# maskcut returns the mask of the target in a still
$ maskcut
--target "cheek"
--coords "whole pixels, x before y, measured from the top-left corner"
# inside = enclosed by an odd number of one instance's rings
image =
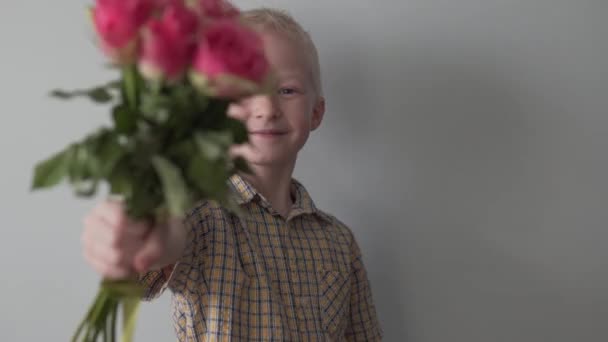
[[[310,134],[311,127],[310,120],[309,118],[302,118],[297,124],[298,126],[297,135],[295,136],[296,144],[298,147],[298,149],[302,148],[303,146],[306,142],[307,141]]]
[[[295,127],[297,131],[299,136],[306,136],[310,133],[312,123],[311,122],[311,115],[302,113],[301,115],[297,116],[293,122],[293,124]]]
[[[286,116],[290,126],[295,130],[298,141],[302,139],[306,140],[312,127],[312,113],[313,109],[309,99],[303,97],[297,101],[294,101],[290,103],[284,103],[283,112]]]

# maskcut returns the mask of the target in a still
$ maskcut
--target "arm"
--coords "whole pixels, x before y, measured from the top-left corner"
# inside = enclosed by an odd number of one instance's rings
[[[199,258],[195,252],[200,249],[199,243],[204,232],[205,224],[201,210],[201,206],[192,212],[184,219],[182,223],[177,224],[173,229],[168,229],[170,236],[165,237],[167,242],[174,245],[167,248],[168,253],[150,267],[150,271],[144,272],[138,276],[139,283],[144,286],[145,290],[142,300],[151,300],[160,296],[168,286],[174,292],[182,291],[186,285],[188,274],[198,270],[199,262]]]
[[[351,261],[352,265],[350,309],[350,313],[344,339],[348,341],[381,341],[383,333],[379,323],[373,301],[371,288],[363,262],[360,249],[354,237],[353,238],[351,249]]]

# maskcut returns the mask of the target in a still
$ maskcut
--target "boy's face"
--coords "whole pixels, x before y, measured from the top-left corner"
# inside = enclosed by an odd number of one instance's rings
[[[261,32],[268,60],[275,74],[276,82],[272,94],[252,96],[232,105],[229,111],[233,116],[243,118],[249,131],[249,143],[236,149],[249,163],[253,164],[271,166],[287,166],[294,162],[298,153],[308,139],[310,132],[320,126],[324,112],[324,99],[317,95],[314,89],[308,60],[302,50],[301,45],[276,32],[266,30]]]

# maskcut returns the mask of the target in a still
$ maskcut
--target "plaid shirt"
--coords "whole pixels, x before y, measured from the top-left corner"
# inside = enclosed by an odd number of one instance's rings
[[[179,341],[380,341],[382,336],[360,250],[350,229],[334,217],[317,209],[303,186],[298,181],[292,180],[291,193],[295,202],[286,220],[273,209],[265,198],[240,176],[234,175],[229,181],[245,214],[241,218],[212,202],[204,202],[189,214],[186,220],[189,231],[189,242],[183,257],[175,264],[162,270],[145,273],[140,279],[147,289],[144,300],[155,298],[167,287],[171,288],[174,327]]]

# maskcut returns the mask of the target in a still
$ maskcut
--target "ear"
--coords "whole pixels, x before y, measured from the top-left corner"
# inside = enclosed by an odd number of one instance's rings
[[[320,126],[324,116],[325,110],[325,98],[321,96],[320,96],[314,106],[312,114],[311,123],[311,131],[315,130]]]

